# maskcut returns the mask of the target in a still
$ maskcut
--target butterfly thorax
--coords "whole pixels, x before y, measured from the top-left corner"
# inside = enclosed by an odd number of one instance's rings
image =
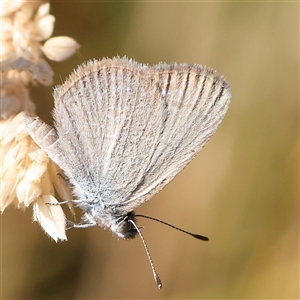
[[[123,215],[117,215],[113,213],[108,209],[100,209],[97,206],[81,207],[81,205],[77,205],[82,208],[85,212],[81,220],[80,224],[83,225],[79,227],[91,227],[96,225],[101,227],[110,229],[117,237],[124,239],[130,239],[134,238],[137,232],[132,222],[136,223],[135,213],[133,211]]]

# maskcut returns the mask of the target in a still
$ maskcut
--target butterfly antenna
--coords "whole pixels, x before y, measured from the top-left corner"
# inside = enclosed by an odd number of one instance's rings
[[[154,278],[156,282],[159,289],[163,288],[162,287],[162,283],[156,271],[147,246],[143,236],[139,229],[133,220],[129,219],[128,221],[132,223],[133,224],[141,239],[145,249],[147,255],[150,263]]]
[[[197,239],[203,240],[204,241],[208,241],[209,239],[208,237],[197,234],[192,233],[177,227],[168,223],[155,218],[138,214],[140,215],[136,215],[136,217],[141,217],[153,220],[159,222],[172,228],[187,234]]]

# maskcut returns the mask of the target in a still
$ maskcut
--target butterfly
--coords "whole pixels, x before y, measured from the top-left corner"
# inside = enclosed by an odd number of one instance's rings
[[[135,209],[147,201],[166,185],[188,164],[205,145],[218,127],[227,111],[231,96],[230,87],[225,78],[209,68],[201,65],[175,64],[160,63],[153,66],[139,63],[126,57],[115,57],[111,59],[91,60],[80,65],[61,86],[56,87],[54,91],[54,106],[53,115],[55,122],[53,129],[38,118],[27,117],[25,121],[29,133],[33,139],[63,171],[73,187],[74,202],[84,213],[80,222],[71,226],[75,228],[84,228],[98,225],[109,229],[120,238],[129,239],[134,237],[138,232],[135,222]]]

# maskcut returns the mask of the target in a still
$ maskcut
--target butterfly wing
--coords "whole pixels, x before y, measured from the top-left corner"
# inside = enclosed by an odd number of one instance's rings
[[[132,193],[140,183],[146,171],[160,133],[157,127],[162,125],[162,114],[161,101],[157,91],[155,98],[153,92],[156,88],[156,82],[142,77],[140,73],[146,66],[138,64],[125,58],[121,59],[116,58],[112,60],[91,61],[77,69],[64,84],[56,89],[54,93],[55,103],[54,113],[55,123],[59,138],[60,145],[69,169],[68,175],[74,184],[78,183],[84,195],[77,196],[90,199],[99,199],[107,205],[114,205],[129,199]]]
[[[228,108],[231,95],[229,86],[224,77],[217,74],[209,68],[197,65],[189,66],[185,64],[179,65],[172,65],[160,64],[146,71],[145,77],[151,78],[155,73],[158,90],[159,90],[162,113],[162,123],[156,128],[159,132],[158,138],[155,143],[148,166],[140,183],[132,193],[130,199],[121,203],[125,211],[132,210],[148,200],[174,178],[196,155],[204,146],[216,130],[223,118]],[[152,99],[158,96],[154,90]]]
[[[117,207],[121,214],[129,212],[149,199],[175,177],[202,148],[217,128],[227,110],[230,97],[230,89],[224,78],[216,74],[208,68],[197,65],[193,66],[161,64],[151,67],[126,59],[114,58],[88,62],[77,69],[64,84],[56,89],[54,94],[55,102],[54,116],[61,150],[68,167],[67,174],[73,183],[81,188],[80,197],[104,202],[106,206]]]

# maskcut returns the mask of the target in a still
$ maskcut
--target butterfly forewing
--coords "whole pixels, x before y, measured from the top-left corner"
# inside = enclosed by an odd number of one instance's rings
[[[228,85],[223,78],[219,76],[209,69],[201,66],[190,67],[186,65],[172,66],[164,66],[155,66],[155,71],[159,73],[159,79],[157,86],[160,96],[163,119],[161,124],[157,124],[156,129],[159,133],[159,137],[155,144],[154,150],[151,154],[151,160],[146,170],[143,180],[132,193],[130,198],[123,202],[125,211],[134,209],[142,203],[149,199],[175,177],[201,149],[207,142],[211,136],[216,130],[227,110],[230,97],[230,91]],[[154,91],[152,97],[157,97]]]

